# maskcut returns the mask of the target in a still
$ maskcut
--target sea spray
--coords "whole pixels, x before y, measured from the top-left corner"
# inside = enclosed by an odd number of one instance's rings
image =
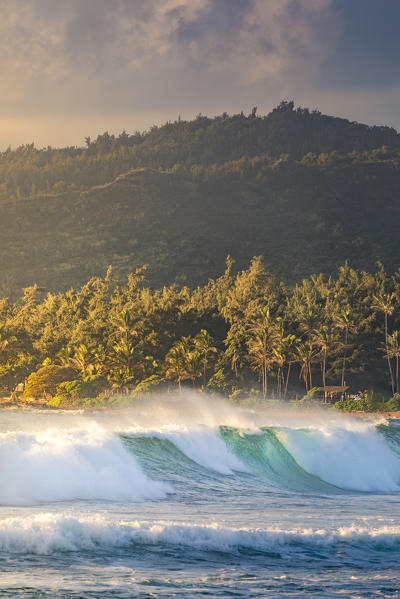
[[[93,422],[88,422],[85,429],[50,428],[36,433],[8,432],[0,434],[0,469],[1,473],[0,504],[21,505],[43,502],[77,499],[95,499],[139,501],[164,497],[171,488],[164,483],[151,480],[141,469],[135,458],[123,445],[120,439]]]
[[[371,492],[398,493],[400,489],[400,461],[383,436],[372,426],[355,424],[354,428],[325,427],[302,429],[291,429],[285,428],[277,431],[277,436],[300,465],[309,473],[320,478],[329,483],[343,489]]]
[[[0,437],[0,466],[2,470],[2,484],[0,488],[0,503],[18,505],[43,501],[55,501],[73,499],[105,499],[121,501],[138,501],[161,498],[171,489],[171,475],[176,465],[162,455],[166,447],[143,442],[148,437],[170,440],[181,453],[174,456],[178,460],[182,453],[190,460],[222,477],[248,475],[262,478],[266,489],[280,487],[297,491],[334,493],[341,489],[349,491],[391,493],[400,492],[400,456],[395,450],[396,438],[388,441],[373,421],[365,422],[338,414],[331,410],[295,410],[291,409],[239,408],[221,400],[187,393],[177,397],[148,399],[123,412],[90,412],[72,415],[58,412],[29,414],[3,413]],[[186,467],[185,475],[188,488],[201,474]],[[143,438],[140,448],[136,440]],[[132,443],[124,442],[127,437]]]

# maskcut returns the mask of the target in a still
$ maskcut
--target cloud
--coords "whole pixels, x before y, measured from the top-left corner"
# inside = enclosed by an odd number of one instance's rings
[[[211,0],[19,0],[0,0],[0,73],[2,84],[0,108],[3,127],[0,133],[0,146],[29,138],[44,140],[44,131],[49,143],[73,143],[72,132],[82,128],[82,135],[74,143],[80,143],[84,136],[109,129],[118,132],[123,121],[127,129],[148,127],[151,123],[180,115],[189,118],[200,112],[211,114],[249,110],[256,104],[261,111],[269,110],[284,97],[336,114],[335,107],[350,118],[374,121],[376,114],[372,100],[365,99],[360,113],[360,89],[374,88],[375,92],[371,97],[387,109],[380,121],[397,123],[396,105],[398,77],[390,76],[396,70],[399,40],[395,28],[398,0],[385,0],[386,12],[373,0]]]
[[[70,113],[144,110],[176,106],[201,98],[222,99],[236,92],[240,95],[251,92],[252,87],[285,85],[288,90],[301,81],[306,83],[318,67],[325,53],[321,51],[321,32],[332,19],[329,0],[145,0],[70,0],[66,3],[59,0],[0,0],[3,18],[0,25],[0,70],[4,84],[0,105],[3,114],[36,114],[66,112]],[[333,28],[330,36],[324,35],[324,46],[327,52],[335,37]]]

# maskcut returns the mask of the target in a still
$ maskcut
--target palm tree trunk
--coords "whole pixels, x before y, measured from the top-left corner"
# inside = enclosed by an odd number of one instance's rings
[[[280,400],[281,396],[281,369],[282,368],[278,367],[277,378],[277,396]]]
[[[287,392],[289,379],[291,366],[291,364],[289,361],[287,373],[285,387],[284,398],[286,401],[287,396]]]
[[[388,315],[386,311],[385,312],[385,342],[386,354],[388,365],[390,376],[391,381],[392,393],[394,396],[394,380],[391,363],[388,350]]]
[[[267,368],[266,363],[264,360],[263,369],[263,398],[266,399],[267,389]]]
[[[308,393],[308,364],[304,364],[304,368],[303,379],[305,383],[306,393]]]
[[[345,345],[343,354],[342,373],[341,380],[341,384],[342,388],[344,386],[345,374],[345,367],[347,350],[348,338],[348,328],[346,325],[345,334]]]

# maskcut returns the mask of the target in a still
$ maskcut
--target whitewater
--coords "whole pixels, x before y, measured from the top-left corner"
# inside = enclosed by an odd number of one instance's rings
[[[222,400],[185,392],[181,395],[141,400],[125,411],[0,410],[0,597],[44,598],[155,597],[400,597],[400,424],[397,420],[352,418],[331,410],[238,408]]]

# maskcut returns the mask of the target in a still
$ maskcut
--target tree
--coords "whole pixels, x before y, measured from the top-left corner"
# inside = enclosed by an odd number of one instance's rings
[[[339,312],[334,315],[334,326],[338,329],[342,330],[344,334],[344,338],[340,346],[343,348],[342,362],[341,373],[341,386],[345,386],[345,377],[347,356],[347,352],[349,348],[349,337],[350,333],[354,333],[358,330],[354,321],[354,316],[352,308],[349,306],[344,307]]]
[[[265,400],[268,388],[268,373],[274,361],[274,356],[273,351],[274,343],[278,337],[277,330],[271,318],[270,309],[267,307],[260,310],[249,322],[247,328],[248,339],[247,340],[248,350],[251,357],[251,364],[260,372],[262,384],[262,392]]]
[[[306,394],[312,387],[312,371],[311,367],[314,359],[318,353],[313,342],[311,341],[304,341],[297,344],[296,350],[297,360],[300,364],[300,378],[305,382]]]
[[[123,339],[113,345],[109,360],[111,371],[109,376],[113,381],[123,385],[133,381],[135,378],[135,373],[139,360],[137,354],[135,344]]]
[[[319,351],[321,358],[321,368],[323,388],[326,386],[326,376],[327,360],[328,352],[335,346],[337,342],[335,338],[334,333],[331,327],[326,325],[322,325],[319,329],[315,329],[312,334],[312,338]],[[344,379],[344,372],[343,377]]]
[[[292,365],[295,361],[295,356],[296,346],[299,342],[299,341],[294,334],[283,335],[283,331],[281,331],[279,339],[273,349],[274,360],[278,367],[277,378],[277,393],[280,398],[282,395],[282,389],[283,387],[284,398],[286,401],[291,368]],[[286,366],[286,377],[284,372]]]
[[[71,368],[54,365],[48,365],[40,368],[29,376],[26,382],[24,393],[25,397],[34,399],[51,397],[55,395],[57,387],[62,382],[75,380],[75,371]]]
[[[384,313],[384,325],[385,347],[385,352],[387,360],[391,383],[392,391],[394,395],[394,380],[392,368],[391,361],[388,349],[388,316],[392,314],[395,308],[396,304],[396,298],[395,293],[385,292],[381,291],[373,298],[374,302],[372,307]]]
[[[188,357],[192,350],[192,341],[190,337],[183,337],[177,342],[176,342],[168,352],[165,359],[166,369],[166,374],[167,378],[177,381],[180,392],[181,390],[181,383],[185,380],[190,379],[192,375],[188,366]]]
[[[93,351],[84,344],[81,344],[75,349],[73,357],[69,357],[69,364],[75,369],[79,372],[83,380],[90,380],[93,376],[95,368],[95,361]]]
[[[387,345],[385,348],[385,352],[388,354],[389,358],[394,358],[396,361],[396,368],[395,372],[396,380],[396,393],[400,393],[399,380],[399,369],[400,347],[400,330],[396,330],[390,335],[388,335],[387,341]]]
[[[126,342],[132,337],[138,336],[137,323],[132,317],[128,310],[122,310],[118,315],[113,324],[115,325],[116,329],[116,334],[118,335]]]
[[[202,364],[203,370],[203,386],[206,387],[206,379],[207,369],[209,365],[209,359],[210,355],[215,355],[218,351],[214,345],[214,341],[212,337],[207,330],[203,329],[194,337],[194,347],[199,355]]]

